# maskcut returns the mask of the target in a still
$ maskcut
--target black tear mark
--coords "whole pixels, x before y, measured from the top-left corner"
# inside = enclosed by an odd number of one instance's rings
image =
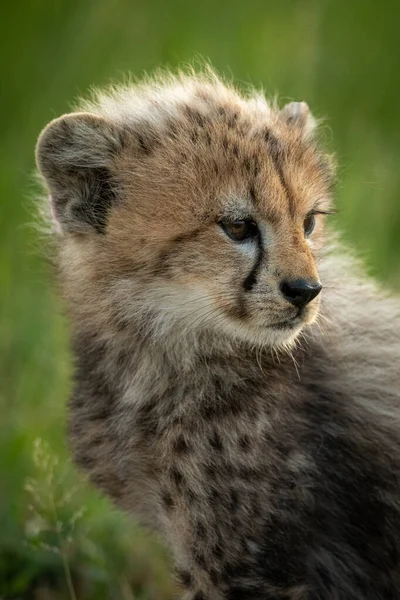
[[[257,275],[263,259],[264,253],[264,249],[260,235],[257,239],[258,250],[257,257],[253,268],[250,273],[246,278],[243,283],[243,289],[246,291],[251,291],[254,286],[256,285],[257,281]]]

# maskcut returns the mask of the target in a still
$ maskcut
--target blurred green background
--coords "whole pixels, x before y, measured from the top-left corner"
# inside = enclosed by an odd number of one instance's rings
[[[68,460],[64,439],[64,411],[69,388],[69,363],[66,326],[52,286],[48,268],[41,256],[42,242],[34,226],[33,200],[37,191],[32,179],[34,143],[42,127],[51,119],[68,110],[72,101],[92,87],[120,80],[127,71],[139,76],[161,65],[175,66],[201,56],[209,60],[222,72],[242,83],[249,82],[285,99],[307,100],[317,116],[327,116],[324,127],[328,146],[336,152],[339,160],[338,225],[374,274],[392,289],[400,289],[400,169],[398,165],[400,154],[400,55],[399,28],[400,6],[399,1],[353,0],[246,0],[204,0],[199,1],[157,0],[27,0],[3,3],[1,21],[0,260],[0,598],[58,598],[162,600],[172,598],[174,590],[168,575],[167,554],[156,541],[121,515],[82,482]]]

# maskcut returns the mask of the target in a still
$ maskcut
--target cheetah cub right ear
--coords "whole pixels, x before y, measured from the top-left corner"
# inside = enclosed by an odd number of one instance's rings
[[[53,214],[62,231],[75,232],[95,231],[101,234],[104,230],[107,213],[115,198],[115,183],[112,176],[115,159],[123,146],[122,133],[116,126],[100,116],[84,112],[68,114],[54,120],[44,129],[39,138],[36,150],[36,159],[38,168],[45,179],[50,192]]]
[[[306,140],[312,137],[316,129],[317,123],[316,119],[312,115],[307,103],[303,102],[291,102],[285,106],[281,111],[281,115],[288,125],[292,125],[300,130],[302,135]]]

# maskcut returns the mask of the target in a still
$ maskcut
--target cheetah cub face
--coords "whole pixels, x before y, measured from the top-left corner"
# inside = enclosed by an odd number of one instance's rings
[[[51,194],[52,211],[59,231],[64,285],[82,319],[100,318],[111,329],[143,328],[155,338],[196,339],[202,336],[243,340],[255,345],[278,347],[290,344],[317,316],[321,287],[317,268],[318,254],[322,246],[323,216],[331,211],[330,194],[332,171],[329,158],[321,152],[315,140],[315,123],[305,103],[292,103],[280,110],[258,95],[243,96],[214,77],[191,77],[181,76],[99,95],[85,110],[56,119],[44,130],[38,142],[37,161]]]

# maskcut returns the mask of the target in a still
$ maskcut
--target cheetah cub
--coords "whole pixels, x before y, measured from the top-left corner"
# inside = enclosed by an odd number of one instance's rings
[[[115,503],[161,534],[172,550],[185,600],[394,600],[400,598],[400,382],[399,305],[357,274],[357,268],[324,232],[325,216],[332,211],[332,161],[317,144],[316,125],[305,103],[290,103],[281,110],[256,92],[244,95],[211,73],[159,77],[142,84],[101,93],[74,113],[55,119],[43,130],[37,145],[37,164],[49,193],[61,286],[72,326],[73,350],[76,362],[75,383],[69,409],[69,436],[75,460]]]

